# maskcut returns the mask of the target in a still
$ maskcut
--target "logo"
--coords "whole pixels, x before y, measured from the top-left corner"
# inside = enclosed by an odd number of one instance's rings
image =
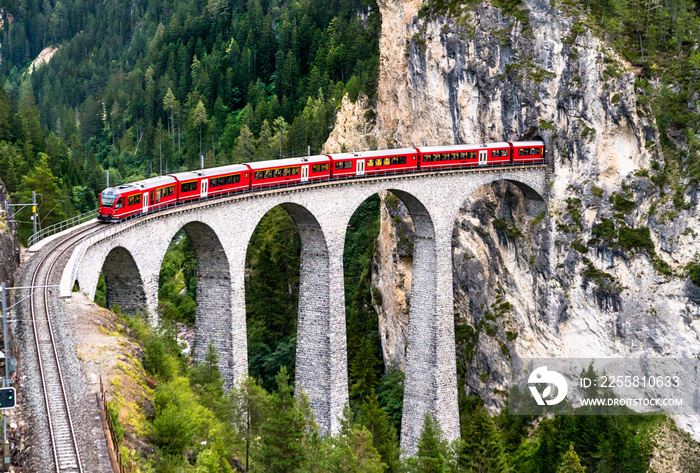
[[[568,390],[568,385],[563,375],[555,371],[548,371],[545,365],[534,370],[530,375],[528,380],[528,384],[545,384],[549,385],[544,390],[541,395],[536,386],[528,386],[538,405],[542,406],[546,405],[554,405],[558,404],[566,397]],[[557,395],[552,399],[545,399],[552,395],[552,384],[557,388]]]

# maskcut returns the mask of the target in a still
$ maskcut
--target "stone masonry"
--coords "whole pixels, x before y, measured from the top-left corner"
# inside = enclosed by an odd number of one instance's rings
[[[220,356],[219,366],[229,388],[247,372],[244,271],[248,241],[262,217],[275,206],[283,207],[296,222],[302,243],[295,388],[307,394],[317,422],[325,431],[338,432],[343,408],[348,401],[347,358],[343,266],[344,239],[349,221],[360,204],[377,192],[387,190],[399,197],[409,210],[415,226],[414,253],[401,444],[408,454],[414,453],[426,411],[438,420],[449,441],[460,437],[454,338],[451,237],[459,207],[480,187],[496,180],[508,180],[523,188],[535,207],[540,207],[545,190],[545,169],[539,166],[529,168],[462,170],[438,173],[421,173],[322,183],[211,200],[169,210],[109,228],[78,246],[62,280],[61,294],[68,296],[75,281],[93,298],[100,271],[105,271],[108,304],[117,303],[131,312],[143,307],[153,323],[157,322],[158,280],[162,260],[174,235],[182,228],[194,243],[198,264],[195,359],[201,360],[211,340]]]

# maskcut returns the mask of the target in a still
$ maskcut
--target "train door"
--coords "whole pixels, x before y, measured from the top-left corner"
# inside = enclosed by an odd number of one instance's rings
[[[364,175],[365,169],[365,160],[363,159],[358,159],[356,162],[356,173],[359,177],[360,176]]]
[[[205,198],[207,197],[208,189],[208,179],[202,179],[200,184],[201,186],[201,198]]]
[[[148,210],[148,206],[149,196],[148,192],[144,192],[142,196],[143,209],[143,213],[146,213]]]
[[[301,166],[301,181],[303,182],[308,181],[309,171],[309,167],[308,165],[305,165]]]
[[[480,150],[479,153],[479,165],[483,165],[487,164],[487,155],[488,151],[486,150]]]

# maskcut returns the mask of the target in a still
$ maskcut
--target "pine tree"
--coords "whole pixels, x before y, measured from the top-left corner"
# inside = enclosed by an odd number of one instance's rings
[[[261,437],[261,445],[257,460],[258,465],[262,467],[263,471],[270,473],[293,473],[305,465],[306,459],[303,444],[306,435],[315,427],[308,404],[303,395],[294,398],[292,386],[288,384],[289,378],[286,367],[283,366],[277,376],[278,391],[271,396],[269,414],[267,420],[263,426]]]
[[[353,424],[350,408],[347,404],[344,409],[340,432],[333,440],[333,447],[330,453],[330,461],[331,467],[330,472],[335,473],[383,473],[387,465],[381,462],[381,457],[373,445],[373,437],[365,425]]]
[[[438,422],[433,419],[430,413],[426,413],[421,434],[418,441],[418,447],[416,456],[407,460],[408,470],[412,473],[448,473],[450,470],[453,456],[447,443],[443,438],[443,434]]]
[[[65,202],[71,200],[62,194],[59,180],[53,175],[49,166],[48,156],[43,153],[39,153],[38,158],[38,164],[26,175],[22,177],[22,191],[17,193],[13,198],[14,202],[31,203],[32,199],[32,191],[37,192],[38,214],[38,229],[42,228],[66,219],[66,214],[64,210]],[[28,237],[29,227],[25,226],[20,228],[20,236],[24,238]]]
[[[561,465],[557,471],[557,473],[585,473],[586,469],[582,466],[579,458],[574,449],[573,444],[570,444],[568,451],[564,454]]]
[[[198,128],[199,132],[199,154],[202,155],[202,131],[204,127],[208,122],[206,109],[202,101],[200,99],[192,113],[191,118],[194,126]]]
[[[464,432],[459,454],[459,463],[465,472],[481,473],[488,472],[498,473],[508,471],[503,444],[500,435],[488,413],[480,402],[473,413],[465,419],[466,423],[462,428]]]
[[[362,417],[361,423],[372,434],[372,443],[381,457],[382,462],[387,465],[387,472],[396,472],[399,466],[398,449],[398,438],[396,430],[390,423],[386,413],[379,405],[378,397],[372,388],[370,395],[367,396],[360,409]]]
[[[247,125],[242,125],[239,135],[236,140],[236,144],[233,152],[234,162],[237,163],[250,162],[255,160],[255,139],[253,134]]]
[[[217,353],[212,339],[210,339],[206,354],[205,353],[204,363],[206,367],[207,378],[205,382],[209,383],[217,382],[220,378],[220,374],[218,369],[218,365],[219,357]]]
[[[260,386],[254,378],[247,377],[238,383],[236,387],[232,390],[231,395],[233,410],[233,423],[236,427],[236,429],[243,437],[245,445],[245,470],[249,471],[251,449],[253,440],[259,437],[261,433],[263,424],[269,411],[269,397],[265,390]]]

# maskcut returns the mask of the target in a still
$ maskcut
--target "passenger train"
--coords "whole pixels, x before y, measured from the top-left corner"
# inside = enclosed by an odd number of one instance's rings
[[[98,220],[105,222],[115,222],[125,218],[177,203],[237,192],[258,190],[281,185],[293,185],[340,178],[357,178],[399,172],[438,171],[490,165],[494,166],[520,164],[543,164],[545,159],[545,147],[543,141],[527,141],[484,144],[425,147],[323,155],[246,163],[159,176],[106,189],[101,193]]]

